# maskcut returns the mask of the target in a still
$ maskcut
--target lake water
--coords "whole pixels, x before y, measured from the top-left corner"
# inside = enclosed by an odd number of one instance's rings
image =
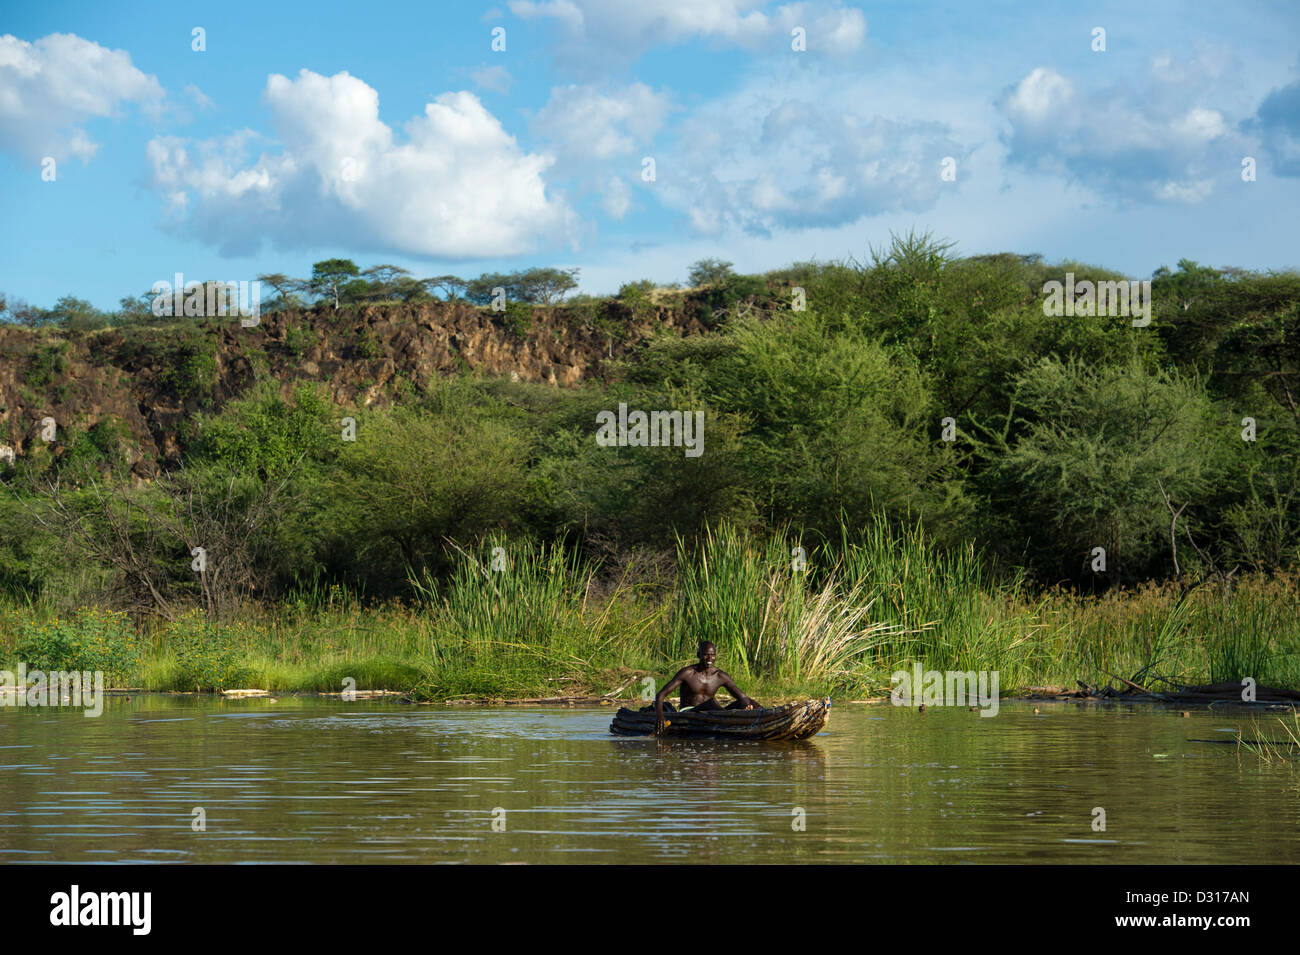
[[[299,699],[226,701],[139,695],[108,701],[102,717],[87,719],[79,710],[0,707],[0,862],[531,862],[888,862],[1227,863],[1300,862],[1300,764],[1269,766],[1237,747],[1188,741],[1282,733],[1274,715],[1093,706],[1005,703],[993,719],[962,709],[911,710],[883,705],[836,705],[828,728],[809,742],[790,744],[631,739],[608,735],[612,708],[451,708]],[[194,831],[195,807],[204,811],[206,831]],[[1097,806],[1105,811],[1105,831],[1094,830]]]

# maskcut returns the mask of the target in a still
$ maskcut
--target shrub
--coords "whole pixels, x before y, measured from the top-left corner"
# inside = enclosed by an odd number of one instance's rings
[[[169,624],[165,638],[175,661],[175,681],[178,686],[194,687],[196,691],[232,688],[248,678],[250,671],[242,659],[241,649],[237,644],[235,636],[226,628],[213,624],[199,611],[191,611]]]
[[[285,337],[285,348],[287,352],[296,358],[301,356],[315,346],[318,340],[316,333],[309,327],[293,325],[286,330]]]
[[[525,337],[531,331],[534,319],[533,307],[522,302],[511,300],[506,302],[506,306],[502,319],[505,327],[521,338]]]
[[[39,624],[31,623],[22,628],[17,649],[17,656],[31,668],[46,671],[68,670],[103,671],[107,679],[122,681],[137,670],[140,660],[140,645],[125,613],[81,607],[69,621],[59,618]]]

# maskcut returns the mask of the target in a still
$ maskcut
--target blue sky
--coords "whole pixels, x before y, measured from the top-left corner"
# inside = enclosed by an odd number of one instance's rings
[[[361,3],[62,3],[7,6],[0,21],[0,291],[41,305],[71,293],[105,308],[170,278],[239,280],[274,271],[305,277],[314,261],[333,256],[401,265],[420,277],[547,265],[580,268],[583,290],[602,294],[629,280],[684,281],[690,262],[713,255],[755,272],[798,260],[860,257],[895,231],[927,230],[954,241],[962,254],[1013,251],[1092,262],[1142,277],[1185,256],[1209,264],[1274,269],[1300,265],[1294,225],[1300,208],[1300,11],[1295,3],[1189,4],[970,4],[620,0],[505,0],[499,3]],[[1254,159],[1255,181],[1242,181],[1243,158]],[[505,29],[505,50],[492,50],[495,28]],[[1096,27],[1105,29],[1105,51],[1093,50]],[[799,29],[807,49],[791,49]]]

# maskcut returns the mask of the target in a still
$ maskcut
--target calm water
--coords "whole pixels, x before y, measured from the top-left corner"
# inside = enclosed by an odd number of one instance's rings
[[[0,708],[0,862],[109,862],[1027,862],[1118,863],[1300,862],[1300,767],[1268,766],[1230,746],[1190,742],[1188,737],[1231,738],[1238,725],[1254,736],[1252,716],[1040,704],[1039,716],[1028,705],[1004,704],[998,717],[931,708],[926,714],[887,706],[839,705],[828,728],[807,744],[664,741],[614,738],[607,733],[611,709],[463,709],[289,699],[277,703],[137,697],[109,701],[101,718],[88,720],[77,710]],[[1094,806],[1106,811],[1106,831],[1092,831]],[[206,832],[192,831],[195,806],[206,811]]]

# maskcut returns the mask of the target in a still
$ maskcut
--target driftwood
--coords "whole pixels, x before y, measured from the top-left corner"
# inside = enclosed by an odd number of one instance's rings
[[[1080,692],[1063,694],[1076,699],[1111,700],[1127,702],[1153,702],[1183,705],[1232,705],[1247,706],[1263,704],[1272,705],[1300,705],[1300,691],[1256,685],[1253,689],[1253,700],[1244,699],[1243,694],[1245,687],[1240,680],[1201,685],[1186,685],[1157,675],[1153,679],[1170,688],[1161,691],[1125,678],[1109,674],[1125,686],[1120,691],[1109,685],[1100,689],[1077,680]]]

